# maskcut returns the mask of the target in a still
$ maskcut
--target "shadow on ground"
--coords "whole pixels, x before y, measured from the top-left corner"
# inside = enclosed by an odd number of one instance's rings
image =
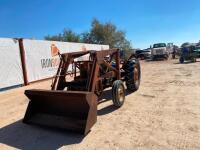
[[[173,64],[194,64],[192,63],[200,62],[199,58],[198,60],[197,58],[196,62],[194,62],[187,60],[189,61],[183,61],[185,62],[181,63],[178,61],[175,63]]]
[[[22,120],[18,120],[20,121],[15,122],[0,129],[0,143],[6,144],[7,145],[18,149],[39,150],[46,150],[44,149],[53,150],[58,149],[65,145],[77,144],[82,142],[81,141],[83,140],[84,136],[79,134],[66,131],[51,129],[53,128],[46,128],[38,126],[33,125],[29,125],[22,123]],[[114,111],[118,109],[114,105],[110,105],[98,110],[98,115],[105,115]],[[100,99],[99,104],[100,104],[109,100],[112,100],[112,93],[111,89],[105,91]],[[126,95],[129,95],[131,93],[126,92]]]
[[[200,61],[193,62],[189,61],[186,61],[182,63],[178,62],[174,63],[175,64],[181,64],[179,65],[184,64],[193,64],[199,62],[200,62]]]
[[[149,58],[144,60],[147,62],[152,62],[165,61],[167,59],[162,58],[158,58],[154,59]]]
[[[112,89],[107,89],[109,90],[105,90],[102,95],[99,99],[98,105],[99,104],[103,103],[107,101],[112,101]],[[99,114],[97,115],[105,115],[111,113],[116,110],[119,109],[113,105],[109,105],[101,109],[99,109],[97,113]],[[126,96],[130,94],[132,94],[126,90]]]
[[[7,145],[18,149],[39,150],[45,150],[43,149],[53,150],[57,149],[63,146],[64,145],[69,145],[73,144],[80,143],[84,137],[83,135],[68,132],[64,131],[48,129],[49,128],[44,128],[36,126],[27,125],[22,123],[22,119],[18,121],[13,123],[0,129],[0,143],[6,144]]]

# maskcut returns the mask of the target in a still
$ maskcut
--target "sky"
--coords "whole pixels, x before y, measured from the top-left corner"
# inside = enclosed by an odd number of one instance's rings
[[[64,28],[68,28],[78,33],[89,31],[92,19],[96,18],[102,22],[112,22],[121,30],[125,31],[127,39],[131,41],[132,46],[135,48],[147,48],[154,43],[163,42],[167,43],[170,42],[179,45],[185,42],[198,42],[200,39],[200,0],[19,0],[0,0],[0,37],[6,37],[13,38],[18,37],[25,38],[44,39],[44,36],[49,35],[54,35],[62,32]]]

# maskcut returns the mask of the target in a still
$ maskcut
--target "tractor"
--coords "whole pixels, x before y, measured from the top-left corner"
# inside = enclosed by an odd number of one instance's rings
[[[34,124],[51,127],[54,127],[78,132],[82,134],[87,134],[90,130],[97,120],[97,107],[99,99],[106,88],[112,87],[111,91],[113,104],[117,108],[121,107],[124,103],[126,94],[125,86],[130,93],[138,90],[140,85],[141,73],[140,64],[133,54],[126,60],[121,61],[120,56],[120,49],[107,49],[109,50],[94,51],[94,50],[66,53],[62,54],[58,53],[60,59],[60,63],[52,84],[51,90],[37,89],[25,90],[25,94],[30,100],[24,117],[23,122],[29,124]],[[67,76],[71,76],[73,73],[73,78],[69,81],[67,80]]]
[[[184,61],[187,61],[196,62],[196,60],[198,56],[198,54],[196,50],[195,51],[195,46],[191,45],[186,45],[182,47],[181,50],[181,54],[179,60],[180,63],[184,63]]]

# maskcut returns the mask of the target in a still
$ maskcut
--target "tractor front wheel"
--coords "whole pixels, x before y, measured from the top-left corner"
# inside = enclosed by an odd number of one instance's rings
[[[113,83],[112,90],[112,98],[114,106],[119,107],[121,107],[123,104],[125,100],[125,88],[123,82],[121,80],[117,80]]]

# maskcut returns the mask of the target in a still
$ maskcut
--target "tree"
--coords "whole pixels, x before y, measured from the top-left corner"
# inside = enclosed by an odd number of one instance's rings
[[[86,43],[103,44],[109,45],[112,48],[116,48],[125,49],[123,50],[131,49],[131,47],[130,40],[129,42],[126,38],[126,35],[124,31],[118,30],[116,26],[110,22],[104,23],[104,24],[99,22],[97,19],[94,19],[92,22],[90,32],[83,33],[82,36],[82,42]]]
[[[91,24],[91,28],[89,32],[86,32],[79,35],[69,29],[64,29],[63,33],[58,33],[60,34],[51,36],[49,35],[44,38],[47,40],[59,41],[68,42],[80,42],[94,44],[102,44],[109,45],[111,49],[112,48],[119,48],[123,50],[127,50],[132,48],[131,47],[130,41],[127,40],[125,32],[121,30],[118,30],[116,26],[112,23],[111,22],[101,23],[96,19],[93,19],[92,23]]]
[[[71,42],[79,42],[81,41],[80,36],[72,31],[73,30],[68,29],[64,29],[63,33],[58,33],[60,34],[51,36],[49,35],[45,37],[45,40],[56,41]]]
[[[81,37],[81,41],[84,43],[93,43],[93,39],[92,41],[91,36],[89,32],[86,32],[82,33]]]

